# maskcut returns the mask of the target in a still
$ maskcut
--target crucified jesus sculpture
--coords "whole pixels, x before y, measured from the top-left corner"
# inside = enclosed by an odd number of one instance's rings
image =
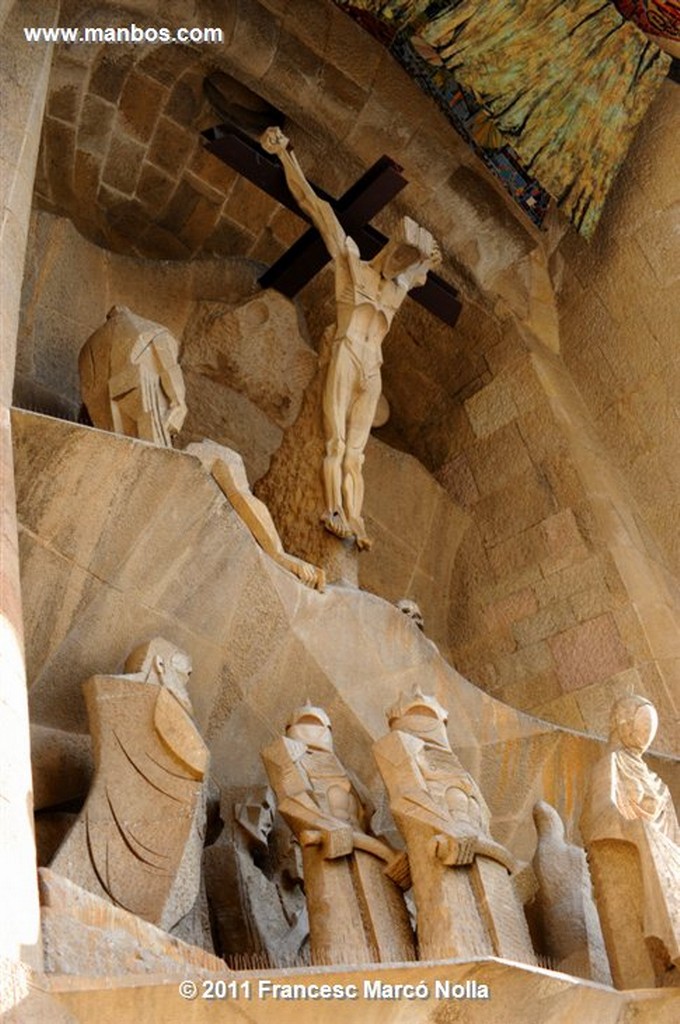
[[[323,526],[341,539],[354,538],[359,550],[371,547],[361,513],[364,495],[363,467],[365,449],[381,392],[382,345],[397,311],[411,289],[425,283],[428,270],[441,262],[439,249],[431,234],[408,217],[403,218],[395,235],[371,262],[362,260],[356,243],[345,232],[328,202],[322,200],[309,184],[285,135],[277,128],[268,128],[261,138],[263,149],[279,157],[291,193],[319,232],[332,259],[335,275],[336,319],[332,349],[323,392],[323,412],[326,453],[323,465],[323,478],[326,508],[321,518]]]

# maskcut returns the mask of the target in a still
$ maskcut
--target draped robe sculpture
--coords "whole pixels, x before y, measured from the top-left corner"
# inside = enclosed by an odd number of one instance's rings
[[[82,395],[92,422],[97,427],[171,448],[173,436],[181,430],[187,413],[184,378],[178,361],[179,345],[173,335],[160,324],[144,319],[123,306],[114,306],[108,313],[106,322],[87,339],[79,354],[79,369]],[[250,490],[242,458],[236,452],[208,440],[189,446],[188,450],[199,458],[264,551],[280,565],[307,585],[321,591],[325,588],[325,575],[321,569],[285,551],[269,510]]]
[[[167,447],[172,447],[172,435],[180,431],[187,413],[184,379],[178,361],[179,348],[177,340],[163,325],[145,319],[133,313],[125,306],[113,306],[107,315],[107,321],[87,339],[79,354],[79,370],[83,399],[93,423],[97,427],[155,443]]]
[[[533,815],[538,837],[533,863],[538,884],[536,904],[542,926],[544,951],[555,969],[612,986],[612,979],[584,851],[566,840],[564,825],[557,811],[548,803],[541,801],[534,806]]]
[[[125,662],[126,675],[91,677],[84,686],[95,760],[95,778],[81,813],[50,866],[53,870],[108,901],[168,931],[193,908],[199,890],[205,814],[205,780],[210,755],[191,717],[191,706],[185,687],[192,667],[188,656],[168,641],[158,638],[134,650]]]
[[[612,708],[608,752],[594,767],[580,825],[587,851],[601,923],[615,984],[621,988],[646,987],[680,983],[680,827],[670,793],[665,783],[642,760],[656,733],[658,718],[654,706],[644,697],[633,695],[619,699]]]

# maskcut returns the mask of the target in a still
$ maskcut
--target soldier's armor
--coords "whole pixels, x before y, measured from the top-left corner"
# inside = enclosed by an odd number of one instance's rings
[[[309,788],[317,804],[323,812],[360,830],[364,827],[361,821],[361,803],[344,768],[334,753],[327,751],[308,749],[300,759],[299,764],[309,781]]]
[[[364,807],[357,787],[333,751],[309,746],[301,740],[285,736],[262,752],[271,784],[276,793],[281,814],[301,840],[305,891],[309,914],[311,952],[314,963],[349,963],[400,962],[414,958],[412,931],[401,891],[384,871],[385,861],[369,849],[363,849],[362,836],[379,847],[383,845],[366,830],[371,811]],[[350,843],[337,853],[329,851],[327,840],[348,830],[353,833]]]
[[[478,788],[470,775],[461,765],[458,759],[452,751],[424,743],[416,755],[416,761],[423,778],[426,782],[429,795],[436,804],[445,806],[454,817],[462,815],[472,823],[486,830],[488,826],[488,814],[485,803]]]

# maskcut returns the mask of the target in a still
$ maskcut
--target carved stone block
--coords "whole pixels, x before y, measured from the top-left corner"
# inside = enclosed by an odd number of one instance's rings
[[[168,931],[191,910],[198,894],[205,814],[204,779],[208,765],[208,751],[190,716],[191,706],[184,687],[192,666],[187,656],[168,642],[159,638],[133,652],[126,664],[129,674],[118,676],[96,676],[86,682],[84,688],[95,758],[94,781],[82,812],[51,864],[53,870],[118,906]]]

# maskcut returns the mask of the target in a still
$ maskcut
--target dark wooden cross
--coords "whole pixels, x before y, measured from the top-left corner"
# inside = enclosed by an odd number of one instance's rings
[[[356,241],[363,259],[371,260],[389,240],[368,222],[404,188],[408,181],[402,176],[402,168],[388,157],[384,155],[353,185],[337,201],[318,187],[313,186],[319,196],[330,204],[343,229]],[[275,156],[267,153],[245,133],[234,125],[228,123],[203,132],[209,151],[301,218],[309,222],[309,218],[302,212],[289,190],[281,164]],[[259,282],[263,287],[273,287],[292,299],[331,259],[316,228],[311,227],[260,277]],[[454,325],[461,311],[461,303],[455,288],[431,271],[424,285],[409,292],[409,296],[448,325]]]

